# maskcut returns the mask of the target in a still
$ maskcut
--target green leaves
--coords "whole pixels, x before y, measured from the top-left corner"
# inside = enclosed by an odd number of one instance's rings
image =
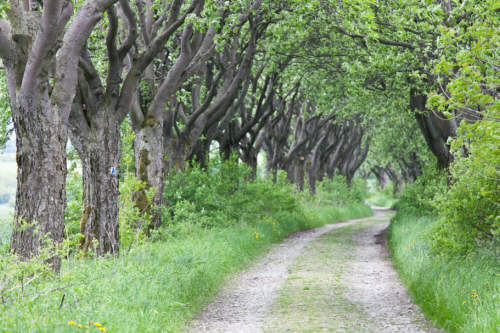
[[[6,10],[10,9],[10,2],[9,2],[6,0],[0,0],[0,18],[3,18]]]
[[[12,130],[11,123],[11,113],[9,101],[5,85],[5,71],[0,68],[0,151],[4,147],[5,143],[9,140]]]
[[[455,9],[454,16],[463,18],[455,27],[441,27],[437,46],[441,54],[440,59],[433,62],[434,66],[433,70],[436,75],[444,77],[446,82],[442,81],[444,90],[441,94],[444,98],[432,100],[434,108],[437,101],[442,110],[446,104],[448,108],[458,110],[465,108],[473,112],[499,112],[495,102],[496,96],[493,92],[500,87],[500,81],[498,73],[498,51],[500,47],[500,40],[498,33],[500,22],[496,10],[499,6],[499,1],[495,0],[488,1],[468,1]]]

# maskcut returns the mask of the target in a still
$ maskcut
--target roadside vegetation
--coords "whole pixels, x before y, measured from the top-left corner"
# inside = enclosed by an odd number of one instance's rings
[[[496,192],[479,192],[474,186],[462,187],[459,180],[448,188],[446,174],[429,170],[413,185],[409,185],[401,195],[395,207],[398,211],[390,226],[389,233],[389,245],[393,259],[403,281],[409,289],[413,299],[422,309],[426,316],[448,332],[497,332],[500,324],[500,251],[498,238],[488,238],[489,233],[498,233],[498,225],[490,224],[488,229],[483,229],[487,221],[494,217],[498,220],[498,206],[488,204],[483,206],[473,199],[486,195],[499,195],[497,187]],[[468,184],[477,184],[486,178],[476,172],[476,181]],[[483,197],[479,200],[489,200]]]
[[[369,191],[369,196],[366,201],[370,204],[379,207],[385,207],[389,208],[393,206],[397,201],[398,194],[395,194],[393,189],[394,183],[390,182],[383,187],[382,189],[378,184],[373,188]]]
[[[149,239],[145,235],[146,229],[135,226],[143,217],[131,208],[120,222],[124,227],[121,256],[117,257],[96,258],[82,257],[77,251],[76,232],[69,223],[67,241],[61,251],[67,257],[63,261],[60,274],[55,274],[42,263],[50,254],[28,263],[19,262],[7,254],[5,246],[1,256],[0,268],[5,279],[0,292],[3,301],[0,305],[0,331],[23,331],[64,332],[77,331],[79,326],[88,326],[97,332],[102,327],[111,332],[177,332],[209,302],[222,283],[232,274],[245,267],[258,255],[293,232],[347,219],[369,216],[372,212],[363,202],[366,195],[364,181],[356,179],[351,187],[347,188],[345,179],[340,176],[321,182],[314,198],[305,193],[295,194],[296,188],[286,180],[285,174],[280,174],[276,184],[264,179],[250,180],[251,170],[232,159],[226,162],[213,159],[205,171],[197,166],[187,168],[184,173],[171,174],[166,184],[164,196],[172,205],[160,208],[167,225],[154,231]],[[132,179],[125,179],[122,186],[123,196],[135,190]],[[68,205],[67,217],[70,222],[72,205]]]

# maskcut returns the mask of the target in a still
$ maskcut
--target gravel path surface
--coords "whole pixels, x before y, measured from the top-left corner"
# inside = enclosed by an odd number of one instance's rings
[[[412,303],[405,287],[399,279],[397,273],[392,264],[386,244],[386,231],[389,224],[382,219],[380,223],[371,224],[357,232],[354,237],[355,254],[342,274],[342,279],[345,289],[344,296],[357,305],[357,309],[366,315],[366,332],[441,332],[436,329],[426,320],[418,307]]]
[[[366,321],[367,325],[357,323],[352,329],[364,328],[363,332],[434,332],[423,318],[416,306],[412,305],[389,260],[385,248],[381,242],[382,236],[376,237],[388,224],[389,212],[376,210],[373,218],[353,220],[296,233],[280,244],[275,245],[267,254],[248,270],[235,277],[224,286],[216,298],[189,326],[189,332],[225,332],[229,333],[276,332],[314,332],[319,331],[342,332],[350,332],[349,325],[338,325],[343,321]],[[341,257],[345,250],[336,249],[334,243],[327,249],[321,245],[323,238],[343,231],[350,226],[355,226],[359,228],[349,240],[350,254],[345,258]],[[313,290],[330,304],[322,305],[320,311],[314,310],[312,317],[302,310],[323,303],[314,298]],[[292,287],[293,293],[299,291],[307,295],[294,294],[290,301],[283,302],[281,298],[286,297],[287,287]],[[318,243],[323,247],[317,254],[314,249]],[[325,295],[323,288],[337,291]],[[301,284],[309,278],[312,282],[305,287]],[[304,321],[308,321],[311,325],[294,325]],[[291,303],[295,301],[300,303],[297,308]],[[306,258],[306,264],[296,266]],[[342,266],[342,270],[334,271],[337,266]],[[330,301],[345,299],[350,301]],[[339,265],[339,260],[346,264]],[[321,286],[314,284],[321,281]],[[352,312],[360,315],[351,316]]]

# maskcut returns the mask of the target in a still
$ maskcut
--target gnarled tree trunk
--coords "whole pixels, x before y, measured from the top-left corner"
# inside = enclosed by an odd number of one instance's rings
[[[414,111],[416,119],[429,148],[436,157],[440,168],[447,168],[453,159],[449,146],[447,143],[448,138],[456,135],[457,124],[455,119],[441,119],[426,108],[427,97],[421,93],[419,93],[414,89],[412,89],[410,97],[410,108]]]
[[[87,0],[80,5],[71,25],[65,30],[66,24],[73,15],[73,3],[67,0],[44,1],[42,13],[11,0],[7,13],[9,22],[0,19],[0,55],[7,71],[7,84],[17,138],[17,154],[18,172],[15,219],[11,243],[11,251],[25,258],[38,253],[42,243],[41,239],[47,237],[57,242],[62,240],[64,227],[66,164],[67,123],[76,88],[78,60],[82,48],[102,14],[102,13],[117,0]],[[52,259],[56,271],[59,266],[59,259]],[[23,227],[24,221],[32,227]]]
[[[81,159],[83,179],[82,216],[80,223],[80,231],[84,236],[80,244],[83,251],[93,250],[98,256],[108,253],[117,254],[119,250],[119,236],[118,215],[120,140],[120,125],[109,112],[99,112],[100,116],[96,117],[89,128],[85,131],[80,127],[72,127],[71,140]]]
[[[158,228],[161,224],[161,212],[157,207],[163,206],[163,198],[164,166],[165,162],[163,157],[164,155],[163,136],[163,123],[149,118],[136,133],[134,142],[135,158],[135,169],[137,178],[146,184],[146,189],[138,191],[134,196],[136,206],[144,213],[148,214],[152,217],[150,228]],[[155,189],[155,192],[152,203],[148,202],[145,191],[151,188]]]
[[[15,224],[13,229],[10,247],[13,252],[25,258],[38,254],[39,249],[42,245],[43,237],[47,235],[51,239],[56,242],[62,241],[64,229],[64,214],[66,199],[65,184],[67,171],[66,166],[66,150],[67,134],[60,118],[53,115],[56,111],[50,108],[47,98],[46,91],[39,91],[39,94],[32,94],[29,99],[20,99],[19,111],[14,112],[14,124],[16,132],[17,160],[18,169],[15,214]],[[19,117],[18,114],[24,114],[29,113],[30,117]],[[31,224],[29,228],[23,228],[24,223]],[[33,104],[33,99],[39,102]]]

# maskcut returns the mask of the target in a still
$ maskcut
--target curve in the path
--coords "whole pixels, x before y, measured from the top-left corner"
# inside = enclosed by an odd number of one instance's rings
[[[347,276],[349,292],[355,302],[359,302],[361,311],[365,311],[370,317],[377,318],[377,311],[370,312],[372,308],[380,308],[378,302],[386,302],[390,300],[386,313],[398,303],[406,310],[397,315],[410,318],[402,320],[407,326],[416,320],[420,322],[420,318],[415,318],[419,314],[411,304],[403,286],[397,281],[397,277],[381,245],[375,243],[374,235],[388,225],[387,211],[375,210],[372,218],[359,219],[330,225],[293,234],[282,243],[273,246],[271,250],[250,269],[241,273],[228,282],[221,290],[214,300],[188,327],[189,332],[210,332],[247,333],[267,331],[272,332],[280,330],[266,329],[264,323],[273,319],[269,318],[272,304],[289,275],[290,267],[298,257],[307,251],[307,246],[326,233],[341,228],[372,220],[383,221],[374,227],[364,228],[355,239],[356,256],[352,262],[348,263]],[[377,297],[373,297],[368,289],[377,289]],[[384,283],[384,288],[379,290],[376,283]],[[371,250],[365,251],[370,246],[375,247],[375,251]],[[395,326],[391,324],[385,327],[391,327],[390,333]],[[390,323],[394,322],[393,318],[388,318]],[[403,332],[414,332],[410,329]]]

